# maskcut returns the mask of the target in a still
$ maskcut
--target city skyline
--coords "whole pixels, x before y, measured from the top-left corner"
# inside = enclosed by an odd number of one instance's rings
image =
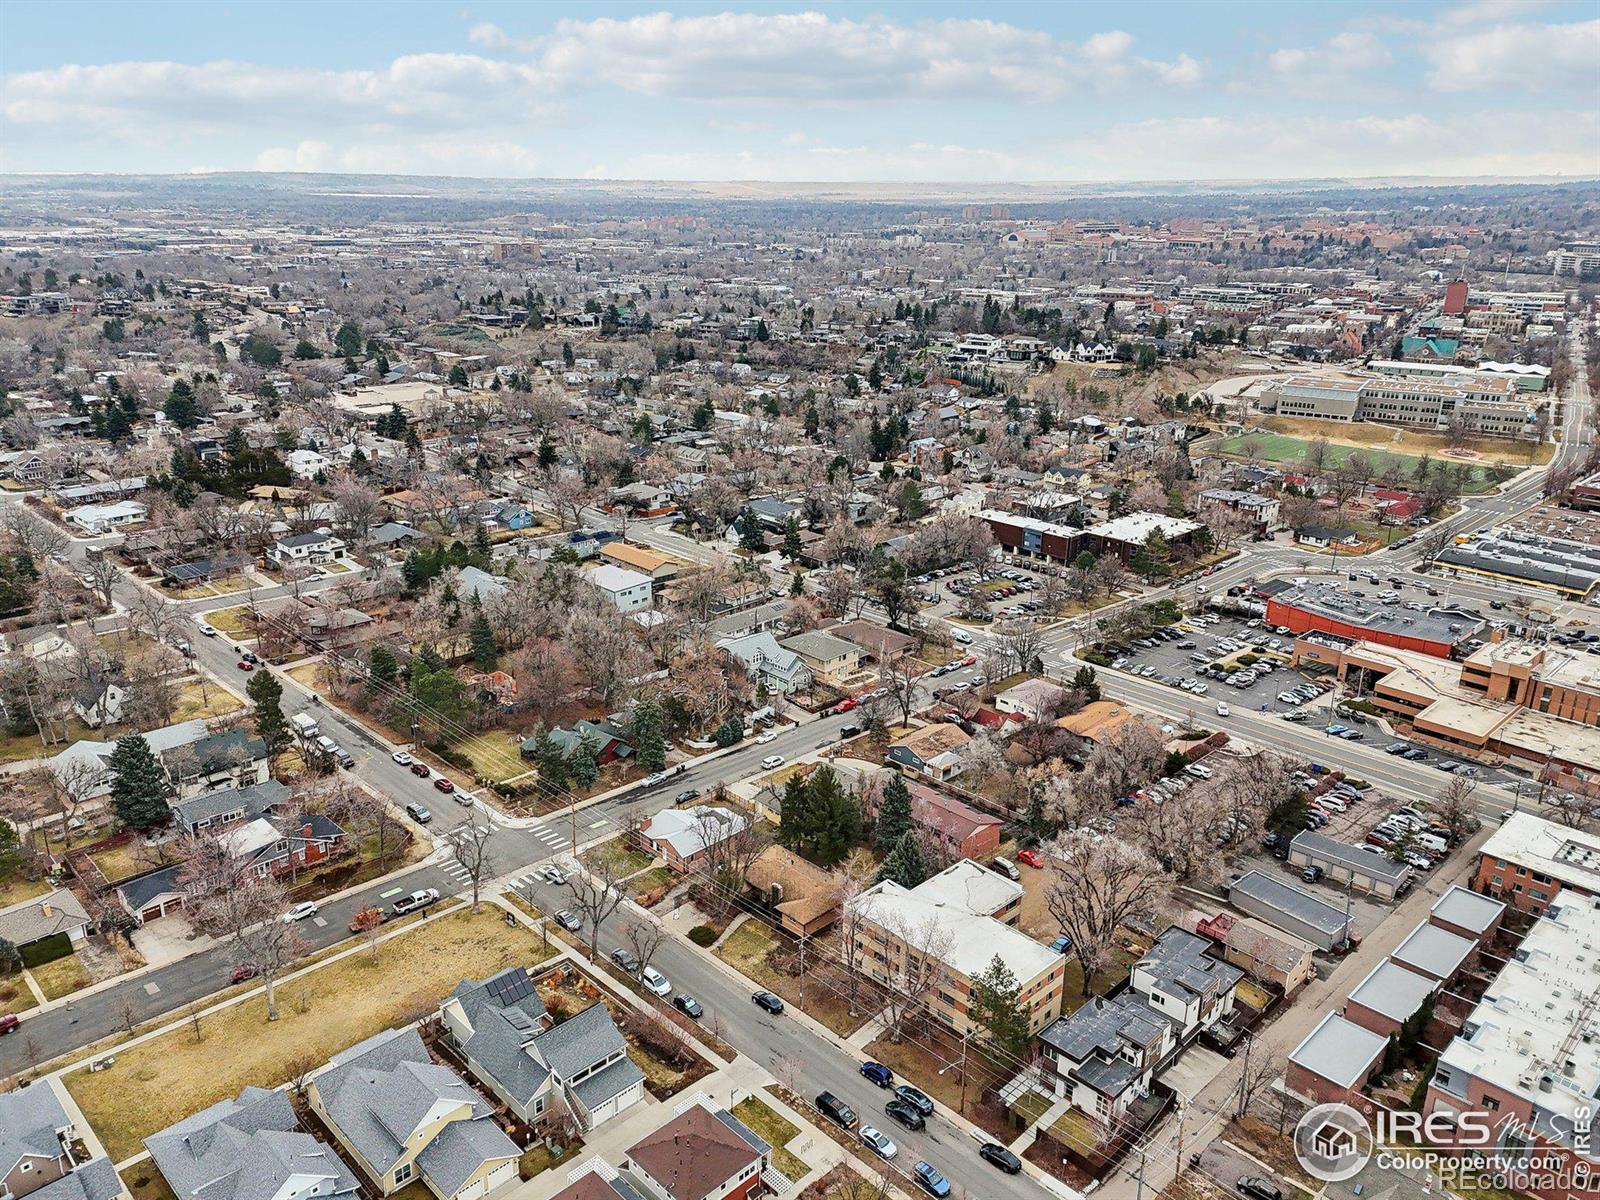
[[[382,23],[359,5],[318,6],[315,26],[252,3],[220,6],[198,24],[184,5],[12,4],[0,64],[0,168],[12,173],[282,171],[538,178],[863,182],[1092,181],[1413,176],[1585,176],[1600,174],[1600,117],[1593,63],[1600,59],[1600,23],[1589,4],[1470,2],[1269,10],[1253,5],[955,5],[725,10],[713,5],[573,5],[555,13],[494,2],[451,8],[402,4]]]

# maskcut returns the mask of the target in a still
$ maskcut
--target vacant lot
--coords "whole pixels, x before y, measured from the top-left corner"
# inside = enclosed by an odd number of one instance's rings
[[[209,611],[201,615],[203,619],[219,631],[235,637],[246,637],[253,636],[248,619],[249,609],[244,606],[236,606]]]
[[[292,1078],[303,1064],[320,1065],[336,1053],[384,1029],[406,1023],[434,1009],[441,998],[463,979],[480,979],[513,964],[532,965],[544,959],[538,936],[527,928],[505,926],[498,909],[489,908],[475,917],[465,910],[438,918],[379,945],[376,960],[364,949],[279,986],[280,1021],[267,1023],[264,997],[258,994],[202,1019],[199,1042],[187,1026],[116,1053],[117,1064],[103,1072],[73,1071],[63,1080],[116,1162],[139,1151],[142,1138],[222,1099],[235,1096],[246,1083],[272,1088]]]
[[[173,724],[196,718],[215,718],[234,712],[243,706],[242,702],[230,692],[215,684],[207,683],[203,686],[198,682],[192,681],[184,685],[178,696],[177,707],[169,723]]]
[[[490,730],[457,743],[453,750],[468,761],[477,775],[491,782],[503,782],[530,772],[532,767],[521,758],[519,741],[504,730]]]
[[[608,867],[614,871],[614,878],[625,878],[649,867],[653,860],[650,855],[626,845],[624,837],[620,835],[589,849],[581,857],[583,862],[592,869],[602,870]]]

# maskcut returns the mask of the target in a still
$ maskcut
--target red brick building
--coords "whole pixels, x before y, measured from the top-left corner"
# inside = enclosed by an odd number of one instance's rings
[[[1000,820],[979,811],[953,797],[916,782],[907,781],[910,793],[913,819],[937,840],[950,859],[967,858],[981,861],[998,851],[1001,832]]]
[[[1542,915],[1566,892],[1586,897],[1600,894],[1600,836],[1574,829],[1525,812],[1510,816],[1482,847],[1473,889],[1529,914]]]
[[[770,1147],[730,1113],[697,1103],[629,1148],[623,1170],[640,1181],[649,1193],[665,1200],[742,1200],[762,1196],[769,1190],[762,1177],[770,1165]]]

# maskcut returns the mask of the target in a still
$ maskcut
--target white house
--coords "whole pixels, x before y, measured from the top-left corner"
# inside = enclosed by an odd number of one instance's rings
[[[63,514],[68,522],[92,534],[103,533],[110,529],[139,523],[146,519],[148,509],[141,502],[123,500],[109,505],[88,504],[68,510]]]
[[[310,479],[334,466],[334,460],[316,451],[304,449],[297,449],[286,455],[286,464],[292,473],[298,478]]]
[[[748,673],[766,686],[769,691],[784,695],[809,687],[813,677],[810,669],[798,654],[781,646],[770,632],[761,631],[717,640],[716,645],[740,661]]]
[[[281,539],[274,546],[272,556],[277,563],[314,564],[344,559],[346,552],[346,544],[327,530],[322,529],[310,533],[295,535]]]
[[[653,597],[653,581],[651,577],[629,569],[606,564],[602,564],[591,571],[588,577],[591,583],[603,591],[618,610],[624,613],[635,612],[649,607]]]

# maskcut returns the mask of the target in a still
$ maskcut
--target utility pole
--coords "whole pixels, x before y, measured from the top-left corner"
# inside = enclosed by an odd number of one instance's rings
[[[1175,1164],[1175,1176],[1181,1176],[1184,1168],[1183,1152],[1184,1134],[1184,1128],[1187,1106],[1180,1098],[1177,1115],[1178,1121]]]
[[[1239,1089],[1240,1102],[1236,1115],[1236,1119],[1242,1119],[1244,1115],[1249,1091],[1249,1068],[1250,1054],[1253,1043],[1253,1034],[1247,1032],[1245,1036],[1244,1056],[1240,1078]]]
[[[1142,1200],[1144,1187],[1144,1180],[1146,1160],[1146,1148],[1141,1144],[1139,1167],[1138,1173],[1136,1181],[1137,1185],[1136,1200]]]
[[[803,931],[799,937],[800,995],[800,1006],[803,1011],[806,1007],[806,958],[805,958],[807,938]]]
[[[968,1043],[970,1036],[970,1029],[962,1038],[962,1053],[959,1070],[961,1079],[960,1111],[964,1114],[967,1083],[967,1074],[966,1063]]]

